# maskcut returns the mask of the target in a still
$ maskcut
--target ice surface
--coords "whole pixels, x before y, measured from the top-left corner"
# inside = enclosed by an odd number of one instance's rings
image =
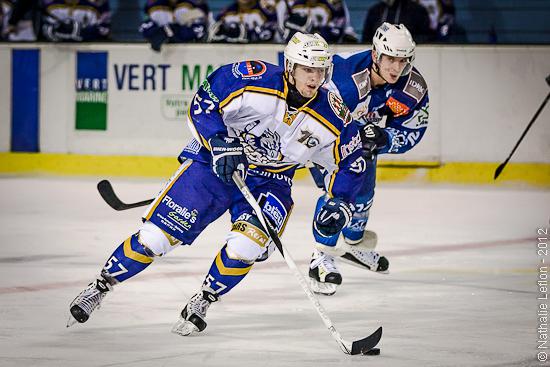
[[[340,351],[278,253],[265,262],[257,264],[243,282],[208,311],[208,327],[202,335],[185,338],[168,332],[183,306],[199,287],[230,226],[226,215],[209,227],[191,247],[178,248],[134,278],[116,287],[86,324],[65,328],[69,303],[97,273],[114,248],[140,225],[141,208],[118,213],[107,206],[94,189],[98,179],[14,177],[1,177],[0,182],[0,366],[316,366],[537,366],[539,288],[537,282],[542,257],[537,255],[537,228],[549,228],[550,192],[472,187],[405,186],[379,185],[369,227],[379,234],[378,250],[390,259],[390,275],[379,275],[341,263],[344,282],[333,297],[320,297],[338,330],[348,341],[365,337],[380,325],[384,327],[380,356],[347,356]],[[309,227],[318,190],[305,181],[294,186],[295,208],[282,240],[305,273],[313,240]],[[162,181],[111,180],[120,197],[128,202],[150,199],[160,189]]]

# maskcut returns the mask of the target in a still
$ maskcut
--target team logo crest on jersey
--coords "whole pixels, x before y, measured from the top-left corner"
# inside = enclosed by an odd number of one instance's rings
[[[281,164],[282,155],[280,151],[280,135],[269,130],[265,130],[259,137],[247,132],[243,132],[240,137],[243,145],[244,151],[249,161],[254,164],[265,165],[277,165]]]
[[[348,125],[352,120],[351,114],[349,110],[340,97],[332,92],[328,93],[329,104],[334,113],[344,122],[344,126]]]
[[[235,77],[255,79],[261,78],[261,76],[267,71],[267,67],[264,62],[258,61],[246,61],[233,64],[232,72]]]
[[[269,192],[267,194],[261,193],[259,199],[259,203],[261,207],[263,212],[268,218],[275,228],[276,232],[279,232],[283,229],[287,215],[287,211],[283,204],[276,196]]]

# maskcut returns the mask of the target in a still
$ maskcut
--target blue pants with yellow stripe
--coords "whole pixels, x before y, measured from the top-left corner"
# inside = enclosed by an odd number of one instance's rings
[[[152,261],[153,255],[163,255],[172,249],[174,244],[191,245],[204,229],[229,209],[231,216],[232,228],[226,239],[226,243],[217,255],[203,284],[220,295],[225,294],[241,281],[249,271],[256,260],[268,258],[270,241],[251,208],[235,185],[226,185],[213,173],[210,164],[186,159],[144,214],[144,221],[154,224],[164,236],[170,239],[165,247],[153,246],[149,243],[142,243],[145,236],[134,235],[117,248],[104,267],[104,274],[118,282],[123,281],[145,269]],[[263,210],[264,214],[278,232],[282,233],[293,204],[291,197],[291,174],[273,174],[262,171],[249,170],[246,183]]]

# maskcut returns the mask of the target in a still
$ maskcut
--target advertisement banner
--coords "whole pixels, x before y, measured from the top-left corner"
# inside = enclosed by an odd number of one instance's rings
[[[107,109],[108,97],[107,93],[108,85],[107,80],[108,52],[86,52],[78,51],[76,57],[76,123],[75,128],[78,130],[107,130]]]

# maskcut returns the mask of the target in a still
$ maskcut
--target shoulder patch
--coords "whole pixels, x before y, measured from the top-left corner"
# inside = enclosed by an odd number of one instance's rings
[[[352,75],[352,78],[354,82],[358,92],[359,98],[360,100],[366,97],[371,88],[370,83],[370,73],[368,68],[365,69]]]
[[[262,61],[255,60],[251,61],[246,61],[242,62],[234,63],[232,67],[232,71],[233,75],[237,78],[256,79],[260,79],[262,75],[266,72],[267,66]]]
[[[427,91],[427,85],[423,77],[419,73],[414,70],[412,70],[409,75],[409,79],[408,79],[403,92],[417,101],[417,103],[421,101]]]
[[[334,93],[329,91],[328,96],[329,104],[334,113],[342,120],[346,127],[352,120],[351,114],[348,108],[343,101],[338,95]]]

